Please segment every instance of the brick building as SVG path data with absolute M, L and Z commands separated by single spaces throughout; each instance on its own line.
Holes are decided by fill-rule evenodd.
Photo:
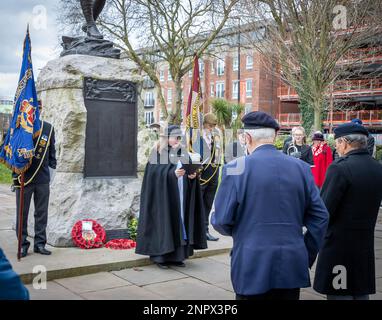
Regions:
M 199 59 L 205 113 L 210 111 L 209 100 L 215 97 L 221 97 L 233 102 L 238 102 L 238 88 L 239 84 L 238 71 L 240 64 L 240 102 L 245 105 L 245 112 L 261 110 L 269 113 L 277 119 L 285 132 L 293 127 L 301 124 L 301 114 L 299 110 L 299 98 L 294 89 L 284 84 L 268 65 L 264 65 L 264 61 L 258 51 L 245 43 L 241 49 L 240 62 L 238 58 L 238 51 L 237 30 L 230 30 L 222 33 L 220 39 L 225 38 L 225 44 L 216 46 L 205 56 Z M 329 94 L 333 96 L 333 108 L 328 112 L 323 124 L 326 131 L 342 123 L 348 122 L 354 118 L 360 118 L 371 132 L 377 134 L 382 133 L 382 38 L 380 44 L 371 46 L 367 44 L 349 53 L 339 61 L 339 66 L 346 64 L 351 64 L 354 71 L 354 75 L 338 81 L 332 86 Z M 161 119 L 160 105 L 155 101 L 156 93 L 152 81 L 146 80 L 144 86 L 145 121 L 148 125 Z M 168 110 L 175 104 L 175 87 L 168 70 L 166 63 L 158 62 L 158 73 Z M 184 119 L 191 82 L 192 70 L 183 79 L 183 102 L 182 111 Z M 378 144 L 382 144 L 382 135 L 377 135 Z
M 222 33 L 206 56 L 199 58 L 199 66 L 205 113 L 210 111 L 210 107 L 209 102 L 211 98 L 220 97 L 232 102 L 238 102 L 239 87 L 240 85 L 240 101 L 245 107 L 245 112 L 260 110 L 267 112 L 276 117 L 278 112 L 279 100 L 277 96 L 277 91 L 279 84 L 278 78 L 274 76 L 270 70 L 263 64 L 260 54 L 253 48 L 251 48 L 245 43 L 247 38 L 242 38 L 240 46 L 240 60 L 238 53 L 238 34 L 236 29 L 227 29 Z M 150 80 L 146 79 L 143 86 L 144 90 L 143 95 L 145 110 L 145 120 L 146 124 L 157 122 L 161 119 L 160 105 L 156 100 L 156 89 Z M 167 105 L 167 109 L 170 111 L 175 102 L 175 86 L 172 80 L 166 63 L 162 62 L 158 62 L 157 67 L 159 79 L 161 83 L 164 97 Z M 183 79 L 183 87 L 182 96 L 183 98 L 182 115 L 184 119 L 191 84 L 192 74 L 192 69 Z M 239 65 L 240 67 L 240 79 L 239 76 Z
M 335 82 L 329 89 L 327 93 L 328 108 L 323 124 L 324 130 L 330 132 L 332 128 L 356 118 L 362 119 L 364 125 L 377 139 L 377 144 L 382 144 L 382 38 L 377 43 L 367 44 L 351 51 L 338 62 L 338 67 L 351 66 L 351 73 L 346 73 Z M 280 124 L 283 128 L 288 129 L 301 123 L 301 115 L 299 109 L 299 97 L 294 89 L 281 82 L 280 83 L 277 95 L 279 99 L 278 116 Z

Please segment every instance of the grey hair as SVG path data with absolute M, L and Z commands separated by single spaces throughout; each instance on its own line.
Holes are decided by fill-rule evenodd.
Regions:
M 245 133 L 247 133 L 251 136 L 253 140 L 258 141 L 265 141 L 269 142 L 273 141 L 276 135 L 276 133 L 275 129 L 271 128 L 262 128 L 258 129 L 245 129 Z
M 365 135 L 359 134 L 353 134 L 345 136 L 338 138 L 343 140 L 354 148 L 360 149 L 368 147 L 367 146 L 367 138 Z

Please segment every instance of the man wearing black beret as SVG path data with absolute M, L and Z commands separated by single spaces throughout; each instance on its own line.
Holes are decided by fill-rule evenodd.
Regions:
M 300 288 L 310 286 L 309 268 L 313 265 L 325 233 L 328 221 L 328 213 L 316 187 L 309 164 L 279 152 L 274 145 L 275 138 L 279 125 L 271 116 L 263 112 L 250 112 L 243 117 L 245 139 L 249 155 L 232 161 L 224 166 L 222 178 L 214 204 L 215 209 L 212 218 L 212 224 L 217 231 L 224 235 L 232 236 L 234 245 L 231 254 L 231 278 L 237 299 L 266 300 L 299 300 Z M 307 232 L 303 236 L 303 226 L 307 227 Z
M 382 166 L 371 157 L 367 149 L 367 140 L 368 132 L 363 126 L 353 123 L 345 123 L 334 130 L 335 136 L 336 149 L 340 157 L 332 163 L 327 172 L 325 181 L 321 191 L 321 196 L 330 214 L 330 220 L 323 247 L 319 254 L 314 281 L 314 289 L 320 293 L 325 294 L 332 300 L 369 300 L 369 294 L 374 294 L 376 290 L 375 277 L 374 230 L 382 197 Z

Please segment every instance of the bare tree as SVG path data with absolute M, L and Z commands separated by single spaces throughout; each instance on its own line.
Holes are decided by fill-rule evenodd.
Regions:
M 300 105 L 304 104 L 314 112 L 314 130 L 320 130 L 322 125 L 322 114 L 328 102 L 330 88 L 339 77 L 349 77 L 351 68 L 355 64 L 340 65 L 338 62 L 354 49 L 380 41 L 381 30 L 380 25 L 381 1 L 377 0 L 262 0 L 243 0 L 241 4 L 242 18 L 250 21 L 257 20 L 257 23 L 262 23 L 266 29 L 266 36 L 260 39 L 254 39 L 253 43 L 263 56 L 279 66 L 278 73 L 282 80 L 295 89 L 299 95 Z
M 157 96 L 160 102 L 163 114 L 171 123 L 180 121 L 182 101 L 182 78 L 191 68 L 194 54 L 201 56 L 207 49 L 222 29 L 229 17 L 235 5 L 240 0 L 109 0 L 97 22 L 101 30 L 109 39 L 113 40 L 118 47 L 148 75 L 158 89 Z M 157 68 L 159 60 L 167 63 L 175 86 L 176 103 L 169 114 L 162 91 Z M 78 17 L 73 12 L 78 10 L 78 0 L 61 0 L 63 14 L 60 19 L 61 24 L 71 23 L 78 30 L 80 29 Z

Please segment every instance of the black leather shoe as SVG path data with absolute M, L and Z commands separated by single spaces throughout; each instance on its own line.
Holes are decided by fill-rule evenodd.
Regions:
M 50 251 L 46 249 L 42 246 L 38 247 L 34 247 L 34 251 L 35 253 L 39 253 L 43 255 L 51 255 L 51 251 Z
M 185 263 L 181 262 L 172 262 L 171 265 L 178 267 L 185 267 L 186 266 Z
M 218 241 L 219 239 L 219 238 L 212 236 L 208 231 L 206 235 L 207 236 L 207 240 L 210 241 Z
M 169 269 L 169 266 L 167 264 L 163 263 L 156 263 L 157 266 L 162 269 Z
M 28 252 L 30 245 L 29 243 L 27 246 L 23 246 L 22 248 L 21 255 L 22 258 L 26 257 L 28 254 Z

